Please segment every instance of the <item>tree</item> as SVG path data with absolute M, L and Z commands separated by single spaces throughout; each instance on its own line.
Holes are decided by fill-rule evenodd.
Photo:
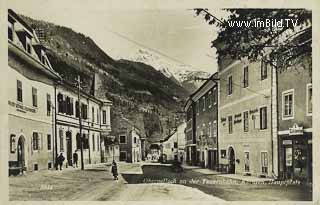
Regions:
M 277 67 L 280 70 L 301 63 L 306 55 L 311 55 L 312 50 L 311 46 L 312 40 L 312 16 L 311 11 L 304 9 L 226 9 L 230 15 L 224 19 L 219 19 L 209 12 L 208 9 L 196 8 L 194 10 L 198 16 L 203 16 L 205 21 L 209 24 L 219 28 L 218 36 L 216 40 L 212 41 L 212 48 L 218 42 L 223 42 L 225 47 L 222 49 L 217 49 L 217 53 L 220 59 L 226 57 L 236 60 L 247 59 L 252 62 L 262 58 L 272 65 Z M 282 22 L 282 27 L 278 27 L 274 26 L 276 22 Z M 311 59 L 309 67 L 311 70 Z M 266 25 L 268 21 L 270 26 Z

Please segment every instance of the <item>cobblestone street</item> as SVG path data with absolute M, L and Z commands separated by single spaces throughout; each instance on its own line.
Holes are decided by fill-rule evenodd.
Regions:
M 311 192 L 302 185 L 275 185 L 233 184 L 236 180 L 230 181 L 230 179 L 216 175 L 199 173 L 194 169 L 188 169 L 181 173 L 176 173 L 172 172 L 170 166 L 155 164 L 139 164 L 119 163 L 119 168 L 121 175 L 118 182 L 114 181 L 110 172 L 110 166 L 105 164 L 92 165 L 86 167 L 85 171 L 70 168 L 62 171 L 43 171 L 36 173 L 29 173 L 23 176 L 10 177 L 10 200 L 83 200 L 114 201 L 123 200 L 127 201 L 138 200 L 202 200 L 207 201 L 238 200 L 267 200 L 271 201 L 278 200 L 294 200 L 298 201 L 311 200 Z M 221 181 L 228 182 L 228 184 L 211 184 L 208 182 Z

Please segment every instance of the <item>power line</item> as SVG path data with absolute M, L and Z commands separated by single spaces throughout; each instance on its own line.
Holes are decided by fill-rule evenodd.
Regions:
M 180 60 L 163 53 L 162 52 L 155 49 L 147 46 L 141 43 L 131 39 L 124 35 L 114 31 L 106 27 L 106 28 L 109 32 L 114 34 L 115 35 L 132 43 L 142 47 L 150 50 L 162 56 L 179 63 L 183 65 L 186 65 L 198 70 L 200 70 L 192 65 L 188 64 L 187 64 Z M 265 95 L 251 89 L 247 88 L 248 91 L 253 93 L 261 95 L 265 97 L 269 97 Z M 234 85 L 242 88 L 242 86 L 237 84 L 233 82 Z M 227 81 L 227 79 L 219 79 L 222 80 Z
M 160 51 L 145 45 L 141 43 L 131 39 L 124 35 L 114 31 L 108 28 L 105 28 L 111 33 L 112 33 L 117 36 L 128 41 L 141 47 L 145 48 L 154 52 L 164 57 L 181 64 L 187 66 L 191 67 L 195 69 L 200 70 L 192 65 L 186 63 L 180 60 L 170 56 Z

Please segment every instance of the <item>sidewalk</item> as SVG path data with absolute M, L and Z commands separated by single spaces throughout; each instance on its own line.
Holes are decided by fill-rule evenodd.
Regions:
M 195 166 L 192 166 L 186 165 L 185 164 L 181 166 L 186 170 L 191 170 L 202 174 L 215 175 L 221 177 L 237 180 L 239 180 L 250 183 L 257 183 L 270 182 L 275 180 L 271 178 L 262 178 L 254 176 L 246 176 L 239 174 L 223 174 L 214 170 L 206 169 L 208 168 L 203 168 Z

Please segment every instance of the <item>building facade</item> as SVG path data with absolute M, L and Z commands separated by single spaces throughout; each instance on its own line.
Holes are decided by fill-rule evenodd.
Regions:
M 8 92 L 8 102 L 9 114 L 8 118 L 9 140 L 9 170 L 13 170 L 17 168 L 30 171 L 34 170 L 49 169 L 53 167 L 54 154 L 53 149 L 54 124 L 55 118 L 52 103 L 54 100 L 54 84 L 61 78 L 54 71 L 45 53 L 45 49 L 40 43 L 33 29 L 28 26 L 14 11 L 8 9 L 8 64 L 9 68 L 8 83 L 8 88 L 11 92 Z
M 221 170 L 230 173 L 270 177 L 273 176 L 272 155 L 273 157 L 271 114 L 271 85 L 272 75 L 270 67 L 266 62 L 262 60 L 257 62 L 237 61 L 232 59 L 227 56 L 219 56 L 218 62 L 219 68 L 219 135 L 220 165 Z M 216 49 L 225 49 L 222 42 L 215 42 Z
M 53 69 L 46 55 L 45 50 L 38 39 L 36 34 L 32 28 L 26 23 L 12 10 L 8 10 L 8 40 L 9 90 L 15 92 L 10 92 L 8 101 L 9 111 L 8 121 L 9 129 L 9 172 L 21 172 L 21 170 L 35 171 L 43 169 L 52 169 L 55 164 L 56 158 L 59 153 L 63 153 L 66 159 L 65 166 L 72 166 L 73 162 L 72 156 L 74 152 L 78 152 L 80 162 L 81 157 L 80 152 L 81 144 L 83 147 L 84 163 L 94 163 L 105 162 L 108 150 L 107 139 L 110 135 L 111 127 L 110 115 L 111 101 L 104 98 L 98 98 L 81 91 L 78 93 L 78 89 L 72 85 L 63 81 L 59 75 Z M 80 128 L 79 117 L 81 116 L 82 140 L 80 134 Z M 80 104 L 78 101 L 78 94 L 80 98 Z
M 138 162 L 142 160 L 142 147 L 141 147 L 143 139 L 141 140 L 140 135 L 141 137 L 140 131 L 131 121 L 121 116 L 113 118 L 113 131 L 112 133 L 115 137 L 119 143 L 119 161 L 123 161 L 127 162 L 134 163 Z
M 186 140 L 185 133 L 186 123 L 184 122 L 177 126 L 177 127 L 175 131 L 166 138 L 164 140 L 162 144 L 163 148 L 163 157 L 166 158 L 162 160 L 166 161 L 178 161 L 182 163 L 183 163 L 185 158 L 186 158 L 185 153 L 185 138 Z
M 72 166 L 72 156 L 74 152 L 77 152 L 80 159 L 81 141 L 79 119 L 81 113 L 81 123 L 82 131 L 81 129 L 83 144 L 83 155 L 85 164 L 107 162 L 106 150 L 107 150 L 105 142 L 111 131 L 110 113 L 111 101 L 105 100 L 103 101 L 81 91 L 80 96 L 80 102 L 79 104 L 77 88 L 65 82 L 64 82 L 56 86 L 56 112 L 57 148 L 58 153 L 64 153 L 66 160 L 66 166 Z
M 294 179 L 312 181 L 312 82 L 311 55 L 305 56 L 301 64 L 293 66 L 278 74 L 278 120 L 279 124 L 278 129 L 278 139 L 279 147 L 278 145 L 279 161 L 279 177 L 283 179 Z
M 196 91 L 190 96 L 184 110 L 187 112 L 186 140 L 186 162 L 189 164 L 203 166 L 201 167 L 216 169 L 218 166 L 218 97 L 218 93 L 217 84 L 215 80 L 219 74 L 215 73 Z

